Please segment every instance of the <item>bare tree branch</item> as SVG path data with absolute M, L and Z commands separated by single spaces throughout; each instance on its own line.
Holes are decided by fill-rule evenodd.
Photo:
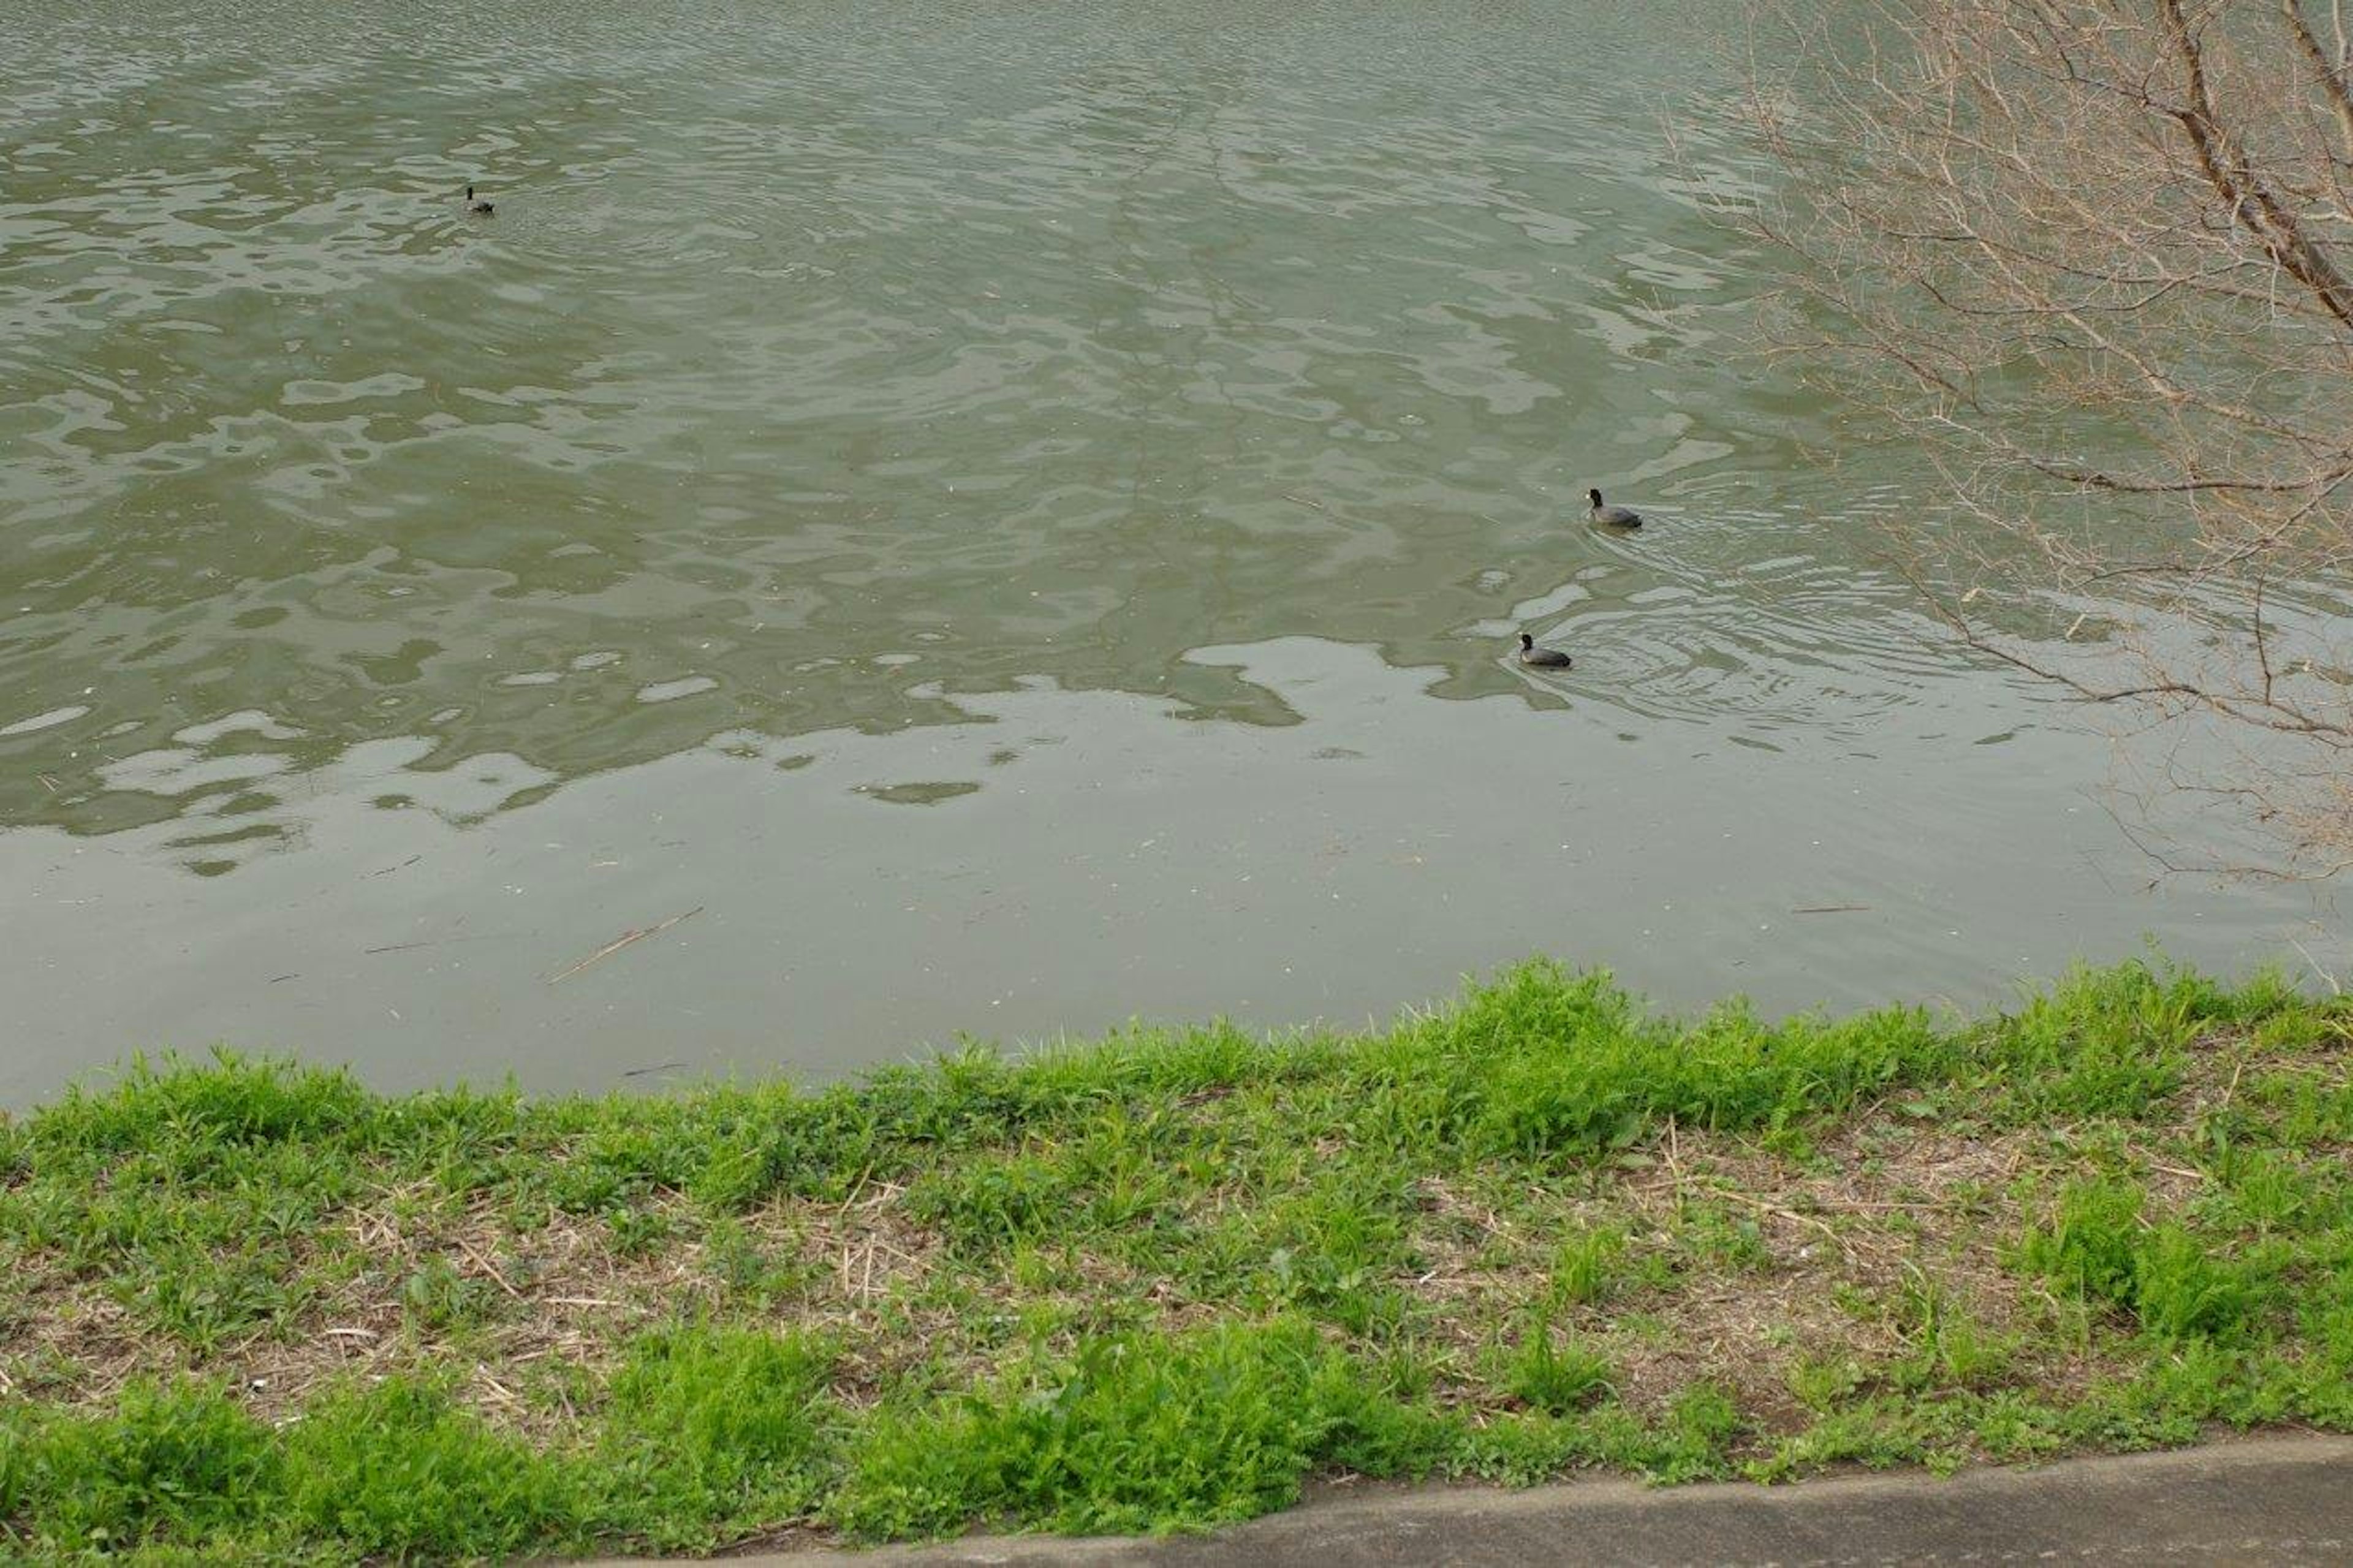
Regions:
M 1967 646 L 2110 712 L 2263 736 L 2262 764 L 2234 758 L 2232 775 L 2186 785 L 2246 805 L 2295 855 L 2333 868 L 2353 846 L 2353 67 L 2342 0 L 1862 0 L 1860 34 L 1791 0 L 1753 0 L 1749 123 L 1789 175 L 1785 195 L 1734 215 L 1793 262 L 1772 337 L 1795 363 L 1924 456 L 1943 483 L 1945 516 L 1892 526 L 1890 544 L 1946 626 Z

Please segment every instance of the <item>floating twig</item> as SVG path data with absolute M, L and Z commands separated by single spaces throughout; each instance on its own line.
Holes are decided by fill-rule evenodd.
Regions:
M 702 905 L 668 918 L 649 927 L 628 931 L 600 949 L 550 977 L 548 984 L 553 984 L 579 973 L 631 944 L 668 930 L 702 910 Z
M 490 932 L 474 935 L 420 940 L 362 950 L 364 956 L 414 950 L 435 946 L 511 939 L 514 932 Z
M 1800 907 L 1791 910 L 1793 914 L 1807 915 L 1848 912 L 1868 911 L 1872 906 L 1857 904 L 1836 904 L 1831 905 Z

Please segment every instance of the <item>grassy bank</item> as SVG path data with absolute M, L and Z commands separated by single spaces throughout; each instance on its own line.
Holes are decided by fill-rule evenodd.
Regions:
M 37 1552 L 147 1547 L 326 1557 L 710 1547 L 804 1527 L 864 1539 L 954 1532 L 977 1521 L 1071 1531 L 1188 1527 L 1281 1507 L 1314 1476 L 1538 1478 L 1596 1466 L 1665 1479 L 1792 1476 L 1840 1461 L 1938 1466 L 2190 1440 L 2215 1423 L 2353 1426 L 2353 1005 L 2137 966 L 2080 977 L 2001 1017 L 1958 1022 L 1908 1010 L 1767 1025 L 1737 1006 L 1683 1023 L 1650 1016 L 1606 980 L 1532 965 L 1378 1035 L 1261 1040 L 1222 1029 L 1133 1035 L 1014 1065 L 977 1053 L 811 1095 L 762 1086 L 593 1102 L 458 1092 L 385 1099 L 337 1074 L 233 1058 L 139 1071 L 0 1128 L 0 1542 Z

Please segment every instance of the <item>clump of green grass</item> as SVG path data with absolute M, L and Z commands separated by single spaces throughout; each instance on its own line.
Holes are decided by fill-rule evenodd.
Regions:
M 287 1250 L 257 1246 L 207 1247 L 167 1243 L 140 1251 L 134 1267 L 113 1271 L 115 1298 L 151 1326 L 202 1352 L 213 1352 L 236 1340 L 287 1323 L 300 1311 L 309 1293 L 309 1284 Z
M 882 1540 L 995 1523 L 1082 1531 L 1193 1528 L 1282 1505 L 1316 1472 L 1530 1480 L 1594 1465 L 1660 1479 L 1795 1474 L 1832 1462 L 1932 1465 L 2189 1439 L 2211 1422 L 2353 1425 L 2352 1005 L 2262 980 L 2233 987 L 2154 962 L 2075 975 L 2003 1016 L 1968 1022 L 1905 1008 L 1772 1020 L 1733 1004 L 1684 1022 L 1650 1013 L 1606 977 L 1533 963 L 1380 1032 L 1255 1038 L 1229 1028 L 1138 1031 L 1013 1062 L 979 1048 L 805 1094 L 776 1084 L 550 1102 L 466 1089 L 385 1098 L 335 1071 L 236 1057 L 140 1064 L 0 1130 L 0 1551 L 116 1551 L 333 1560 L 715 1548 L 794 1527 Z
M 1014 1240 L 1036 1237 L 1069 1215 L 1076 1195 L 1054 1164 L 1026 1151 L 1002 1158 L 985 1158 L 925 1176 L 910 1190 L 910 1210 L 917 1219 L 939 1228 L 955 1247 L 986 1253 Z
M 1599 1302 L 1618 1289 L 1623 1281 L 1618 1266 L 1626 1250 L 1626 1237 L 1621 1226 L 1601 1226 L 1579 1230 L 1558 1247 L 1550 1274 L 1550 1289 L 1554 1300 L 1565 1305 L 1581 1305 Z
M 215 1385 L 182 1381 L 134 1384 L 108 1415 L 16 1416 L 0 1427 L 0 1496 L 17 1540 L 44 1553 L 155 1546 L 261 1551 L 270 1542 L 332 1548 L 350 1556 L 487 1557 L 565 1540 L 564 1524 L 576 1513 L 576 1490 L 561 1467 L 517 1442 L 500 1438 L 431 1387 L 404 1382 L 335 1391 L 311 1403 L 301 1422 L 273 1431 Z
M 827 1447 L 842 1420 L 830 1397 L 834 1352 L 807 1334 L 775 1335 L 752 1329 L 698 1326 L 656 1331 L 640 1339 L 612 1382 L 600 1455 L 611 1525 L 664 1549 L 705 1547 L 748 1536 L 771 1521 L 805 1517 L 825 1493 Z
M 1952 1300 L 1945 1286 L 1917 1275 L 1904 1286 L 1899 1314 L 1909 1349 L 1892 1368 L 1891 1381 L 1896 1388 L 1915 1393 L 1950 1390 L 1980 1391 L 2002 1386 L 2014 1373 L 2021 1347 L 2019 1335 L 1989 1327 L 1964 1303 Z
M 491 1292 L 486 1283 L 461 1273 L 448 1258 L 435 1255 L 425 1258 L 403 1279 L 400 1290 L 401 1306 L 412 1329 L 425 1334 L 447 1334 L 484 1319 L 492 1306 Z
M 43 1553 L 120 1550 L 151 1542 L 199 1543 L 242 1535 L 263 1523 L 269 1499 L 281 1485 L 282 1455 L 262 1426 L 219 1390 L 198 1384 L 140 1381 L 130 1385 L 109 1414 L 78 1418 L 55 1412 L 16 1410 L 0 1418 L 0 1499 L 17 1540 Z
M 2071 1183 L 2062 1194 L 2050 1223 L 2028 1231 L 2020 1247 L 2022 1266 L 2077 1295 L 2128 1304 L 2134 1292 L 2144 1195 L 2139 1186 L 2115 1178 L 2104 1177 Z
M 491 1428 L 433 1384 L 397 1379 L 380 1385 L 338 1387 L 310 1405 L 301 1419 L 273 1441 L 281 1461 L 271 1511 L 301 1537 L 331 1542 L 364 1555 L 447 1559 L 499 1557 L 578 1539 L 586 1487 L 560 1459 Z
M 1345 1357 L 1322 1343 L 1303 1321 L 1280 1320 L 1265 1324 L 1235 1324 L 1176 1337 L 1125 1336 L 1089 1342 L 1073 1359 L 1034 1366 L 978 1394 L 887 1410 L 854 1451 L 830 1517 L 854 1535 L 871 1538 L 936 1533 L 987 1521 L 1072 1532 L 1131 1531 L 1201 1525 L 1249 1517 L 1294 1500 L 1305 1473 L 1335 1447 L 1370 1394 Z
M 2104 1301 L 2130 1312 L 2148 1333 L 2172 1340 L 2232 1334 L 2246 1327 L 2276 1299 L 2276 1285 L 2265 1254 L 2227 1257 L 2179 1223 L 2144 1224 L 2140 1190 L 2114 1177 L 2072 1183 L 2063 1194 L 2050 1223 L 2028 1229 L 2017 1251 L 2021 1265 L 2082 1299 Z
M 1506 1363 L 1505 1385 L 1510 1394 L 1529 1407 L 1558 1417 L 1572 1414 L 1609 1391 L 1611 1369 L 1608 1357 L 1594 1349 L 1572 1342 L 1564 1345 L 1556 1341 L 1550 1318 L 1538 1313 L 1528 1321 Z

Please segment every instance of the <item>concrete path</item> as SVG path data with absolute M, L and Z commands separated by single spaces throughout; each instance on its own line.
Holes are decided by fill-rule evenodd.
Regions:
M 1831 1478 L 1771 1489 L 1739 1483 L 1658 1489 L 1618 1480 L 1578 1481 L 1518 1492 L 1475 1489 L 1370 1489 L 1339 1493 L 1206 1537 L 1148 1541 L 991 1537 L 855 1555 L 808 1550 L 737 1561 L 808 1568 L 828 1562 L 840 1565 L 1149 1565 L 1153 1568 L 1245 1568 L 1297 1563 L 1320 1568 L 1421 1568 L 1425 1565 L 1612 1564 L 1974 1564 L 2043 1563 L 2353 1563 L 2353 1438 L 2270 1437 L 2169 1453 L 2065 1461 L 2037 1468 L 1978 1469 L 1945 1480 L 1916 1475 Z

